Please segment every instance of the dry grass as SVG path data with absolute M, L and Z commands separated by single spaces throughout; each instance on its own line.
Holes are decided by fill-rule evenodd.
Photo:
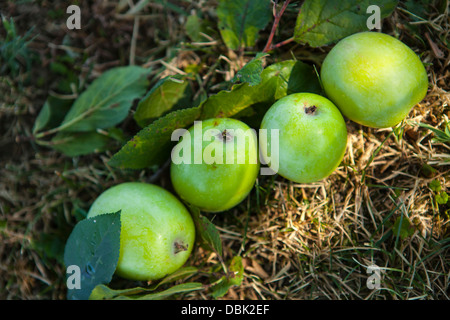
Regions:
M 449 299 L 450 263 L 450 203 L 438 206 L 430 182 L 437 179 L 445 191 L 450 191 L 450 146 L 433 140 L 432 132 L 415 124 L 425 123 L 442 130 L 450 114 L 450 51 L 441 40 L 449 38 L 450 28 L 449 7 L 443 15 L 432 8 L 423 21 L 414 22 L 409 13 L 399 9 L 383 25 L 383 32 L 400 34 L 400 38 L 420 54 L 427 67 L 430 84 L 427 96 L 395 131 L 369 129 L 348 121 L 348 147 L 343 163 L 335 173 L 321 183 L 298 185 L 279 177 L 261 177 L 248 199 L 226 215 L 208 215 L 221 232 L 225 258 L 229 259 L 238 254 L 244 258 L 245 276 L 242 286 L 232 288 L 223 299 Z M 34 81 L 21 87 L 15 79 L 4 77 L 0 83 L 0 231 L 0 299 L 65 299 L 64 268 L 61 255 L 67 237 L 77 220 L 83 217 L 91 202 L 104 188 L 123 181 L 136 180 L 149 181 L 152 170 L 133 172 L 121 171 L 106 166 L 111 152 L 72 159 L 35 145 L 29 138 L 34 119 L 49 91 L 54 91 L 58 77 L 49 71 L 49 64 L 67 51 L 88 55 L 87 61 L 76 58 L 72 68 L 85 77 L 90 64 L 94 68 L 89 77 L 94 77 L 110 67 L 131 62 L 153 66 L 155 77 L 183 71 L 189 64 L 203 64 L 198 90 L 216 91 L 218 83 L 231 77 L 248 58 L 226 50 L 218 38 L 190 45 L 184 44 L 183 17 L 173 10 L 154 4 L 147 5 L 139 19 L 125 14 L 128 4 L 117 14 L 115 4 L 107 1 L 81 2 L 93 21 L 80 33 L 70 32 L 71 44 L 62 46 L 65 32 L 61 19 L 38 24 L 39 35 L 32 45 L 43 61 L 33 72 L 44 76 L 45 82 L 38 84 Z M 42 5 L 21 6 L 8 3 L 6 13 L 15 18 L 20 29 L 24 31 L 30 27 L 29 15 L 46 17 L 51 10 L 64 9 L 64 3 L 57 2 L 52 8 L 44 0 Z M 292 44 L 278 50 L 274 56 L 280 59 L 296 56 L 313 61 L 328 49 L 313 50 Z M 197 248 L 189 262 L 206 272 L 219 262 L 214 253 Z M 367 267 L 373 263 L 382 268 L 380 289 L 372 290 L 367 287 Z M 202 5 L 171 1 L 188 11 L 197 10 L 210 17 L 214 2 L 202 0 Z M 407 236 L 398 236 L 393 227 L 398 218 L 410 221 L 411 227 Z M 184 299 L 211 299 L 207 292 L 185 294 Z M 123 124 L 123 129 L 132 135 L 136 129 L 131 120 Z M 156 182 L 170 189 L 168 177 L 164 172 Z M 195 278 L 208 284 L 208 277 L 201 273 Z M 111 43 L 114 36 L 122 41 Z

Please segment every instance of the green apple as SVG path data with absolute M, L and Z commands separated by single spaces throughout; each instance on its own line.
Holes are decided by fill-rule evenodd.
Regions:
M 93 203 L 88 213 L 88 218 L 101 214 L 121 211 L 120 251 L 116 274 L 124 278 L 132 280 L 157 280 L 179 269 L 187 260 L 192 250 L 195 239 L 195 227 L 191 216 L 184 205 L 170 192 L 156 185 L 138 182 L 127 182 L 112 187 L 103 192 Z
M 172 160 L 170 172 L 173 186 L 175 190 L 182 199 L 206 212 L 219 212 L 227 210 L 239 204 L 248 194 L 254 186 L 259 170 L 257 137 L 255 131 L 251 129 L 242 121 L 229 118 L 213 118 L 203 121 L 196 121 L 192 127 L 179 133 L 181 139 L 172 151 Z
M 329 100 L 319 95 L 310 93 L 296 93 L 284 97 L 273 104 L 263 117 L 260 133 L 260 148 L 263 159 L 276 172 L 289 180 L 300 183 L 307 183 L 319 181 L 330 175 L 338 166 L 342 160 L 345 153 L 347 141 L 347 131 L 344 119 L 337 107 Z M 261 139 L 263 129 L 267 134 L 267 139 Z M 279 163 L 274 163 L 275 159 Z
M 419 57 L 406 45 L 392 36 L 377 32 L 360 32 L 347 37 L 337 43 L 326 57 L 321 68 L 321 80 L 327 97 L 334 102 L 344 115 L 351 120 L 368 127 L 381 128 L 394 126 L 404 119 L 413 107 L 423 99 L 427 93 L 428 83 L 427 73 Z

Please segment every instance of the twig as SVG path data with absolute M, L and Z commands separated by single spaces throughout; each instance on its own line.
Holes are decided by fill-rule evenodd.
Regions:
M 289 38 L 274 45 L 272 45 L 270 49 L 273 49 L 278 48 L 291 42 L 294 41 L 294 37 L 290 37 L 292 38 Z
M 283 5 L 281 9 L 278 13 L 276 13 L 274 17 L 274 21 L 271 32 L 269 36 L 268 40 L 264 49 L 263 52 L 267 52 L 274 48 L 274 46 L 272 46 L 272 42 L 281 17 L 282 16 L 290 1 L 291 0 L 286 0 Z M 282 41 L 277 47 L 281 46 L 283 43 Z M 289 41 L 290 43 L 293 39 L 293 38 Z
M 131 65 L 135 65 L 135 58 L 136 44 L 138 35 L 139 25 L 139 17 L 136 16 L 134 19 L 134 24 L 131 42 L 130 54 L 129 63 Z

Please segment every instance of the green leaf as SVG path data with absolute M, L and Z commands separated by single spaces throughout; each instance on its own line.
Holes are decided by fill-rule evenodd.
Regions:
M 233 116 L 239 112 L 255 104 L 263 102 L 269 103 L 273 103 L 277 88 L 278 78 L 271 78 L 256 86 L 251 86 L 247 83 L 244 83 L 236 85 L 229 91 L 222 91 L 210 97 L 200 105 L 202 108 L 202 114 L 201 118 L 203 120 L 216 117 L 222 117 L 224 118 Z
M 238 71 L 235 76 L 232 80 L 233 83 L 241 82 L 242 83 L 247 83 L 251 86 L 260 84 L 262 80 L 261 78 L 261 74 L 263 71 L 263 65 L 262 58 L 268 55 L 264 53 L 258 53 L 255 58 L 254 58 Z
M 218 24 L 221 35 L 227 47 L 233 50 L 237 50 L 243 47 L 250 47 L 254 46 L 258 37 L 258 33 L 267 26 L 272 17 L 272 6 L 270 0 L 220 0 L 218 8 L 216 10 L 219 22 Z
M 176 129 L 185 127 L 193 123 L 200 115 L 200 107 L 191 108 L 174 111 L 162 117 L 140 131 L 130 140 L 109 160 L 109 165 L 120 168 L 139 169 L 155 165 L 160 165 L 169 158 L 172 144 L 171 138 L 172 132 Z
M 115 271 L 119 259 L 121 223 L 120 212 L 106 214 L 86 219 L 81 221 L 75 226 L 66 243 L 64 254 L 64 262 L 66 267 L 73 266 L 78 266 L 81 272 L 80 288 L 68 289 L 67 299 L 88 299 L 93 289 L 99 284 L 105 284 L 110 282 Z
M 147 291 L 147 288 L 139 287 L 117 290 L 112 289 L 105 285 L 101 284 L 98 284 L 92 291 L 89 297 L 89 300 L 110 300 L 122 295 L 125 296 L 138 294 Z
M 432 131 L 435 135 L 435 136 L 434 140 L 438 142 L 449 143 L 450 143 L 450 131 L 449 126 L 450 128 L 450 122 L 448 123 L 446 123 L 444 131 L 442 131 L 430 125 L 423 123 L 419 123 L 419 126 L 422 127 L 426 128 Z
M 222 244 L 219 232 L 213 223 L 208 220 L 205 216 L 201 215 L 200 211 L 197 207 L 190 205 L 189 208 L 193 218 L 196 228 L 196 232 L 200 239 L 202 243 L 209 249 L 215 252 L 221 257 L 223 253 Z
M 111 289 L 105 285 L 99 285 L 95 287 L 90 296 L 88 300 L 161 300 L 167 298 L 176 294 L 199 290 L 203 289 L 203 285 L 201 283 L 193 282 L 189 282 L 180 284 L 159 292 L 154 292 L 146 294 L 141 294 L 144 292 L 152 291 L 148 289 L 140 287 L 128 289 L 121 290 L 117 290 Z
M 338 1 L 320 0 L 306 0 L 301 7 L 296 23 L 294 34 L 294 40 L 299 43 L 306 43 L 313 47 L 318 47 L 330 44 L 354 33 L 364 31 L 368 31 L 367 24 L 367 19 L 372 15 L 365 12 L 370 5 L 377 5 L 380 9 L 381 20 L 390 15 L 395 8 L 398 2 L 397 0 L 342 0 Z
M 169 275 L 162 280 L 156 284 L 148 288 L 140 287 L 116 290 L 110 288 L 105 285 L 101 284 L 96 286 L 93 290 L 89 298 L 91 300 L 104 300 L 117 299 L 121 296 L 133 296 L 137 297 L 137 295 L 148 292 L 152 292 L 161 286 L 161 285 L 170 283 L 187 277 L 197 272 L 197 268 L 193 267 L 186 267 L 180 269 Z M 125 297 L 120 297 L 121 300 Z
M 244 276 L 244 269 L 241 256 L 235 256 L 231 261 L 228 270 L 228 275 L 223 277 L 215 284 L 211 288 L 212 292 L 212 296 L 215 298 L 223 297 L 228 291 L 232 286 L 238 286 L 242 283 Z
M 441 191 L 441 185 L 439 181 L 435 179 L 430 182 L 429 186 L 431 190 L 437 193 Z
M 437 203 L 443 205 L 447 203 L 448 201 L 449 196 L 448 195 L 445 191 L 442 191 L 437 194 L 436 194 L 435 198 Z
M 408 0 L 404 2 L 404 5 L 409 12 L 413 14 L 411 14 L 411 19 L 414 21 L 426 20 L 425 18 L 427 14 L 427 10 L 432 1 L 430 0 Z
M 52 138 L 50 146 L 54 149 L 59 151 L 63 153 L 67 156 L 72 157 L 89 154 L 96 152 L 101 152 L 107 150 L 111 139 L 106 135 L 95 132 L 59 132 L 56 136 Z
M 163 291 L 154 293 L 147 294 L 143 296 L 138 297 L 137 300 L 161 300 L 169 297 L 174 295 L 175 294 L 184 293 L 194 291 L 201 290 L 205 287 L 200 283 L 194 282 L 190 282 L 188 283 L 183 283 L 172 287 Z
M 209 35 L 208 33 L 212 30 L 213 30 L 210 25 L 212 24 L 207 20 L 203 20 L 195 14 L 192 15 L 189 15 L 186 21 L 185 28 L 186 33 L 192 41 L 198 42 L 207 41 L 207 38 L 203 35 L 201 34 Z
M 414 225 L 411 224 L 408 218 L 402 215 L 402 216 L 398 217 L 395 222 L 393 228 L 393 234 L 398 237 L 402 239 L 404 239 L 414 234 L 415 229 Z
M 33 134 L 41 130 L 49 128 L 53 128 L 59 125 L 63 120 L 73 103 L 73 99 L 61 99 L 50 95 L 47 99 L 40 111 L 35 121 L 33 129 Z
M 107 128 L 115 126 L 126 118 L 134 100 L 142 96 L 146 91 L 148 84 L 147 76 L 151 70 L 136 66 L 125 66 L 111 69 L 92 82 L 92 84 L 77 99 L 61 124 L 60 129 L 67 132 L 86 131 L 94 131 L 99 128 Z
M 187 266 L 189 267 L 184 267 L 179 269 L 171 274 L 167 276 L 159 282 L 148 289 L 155 290 L 162 285 L 177 281 L 178 280 L 183 279 L 192 275 L 198 272 L 198 268 L 191 266 Z
M 300 61 L 290 60 L 284 60 L 286 61 L 279 62 L 266 67 L 262 74 L 262 82 L 267 81 L 274 77 L 279 78 L 276 87 L 275 99 L 277 100 L 287 95 L 300 92 L 307 92 L 311 93 L 322 94 L 322 91 L 318 77 L 313 67 Z
M 160 80 L 155 85 L 139 103 L 134 118 L 135 120 L 141 128 L 145 127 L 154 121 L 154 120 L 170 111 L 183 108 L 190 107 L 191 105 L 191 101 L 192 93 L 187 76 L 179 75 L 174 76 L 170 76 Z

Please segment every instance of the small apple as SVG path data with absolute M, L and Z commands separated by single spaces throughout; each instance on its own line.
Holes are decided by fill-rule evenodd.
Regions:
M 307 183 L 319 181 L 330 175 L 340 163 L 345 153 L 347 141 L 347 131 L 345 122 L 342 115 L 333 103 L 320 95 L 309 93 L 296 93 L 284 97 L 274 103 L 264 115 L 261 125 L 261 130 L 267 130 L 267 143 L 260 137 L 260 147 L 262 156 L 266 163 L 273 167 L 273 159 L 278 159 L 279 163 L 276 166 L 280 175 L 292 181 L 300 183 Z M 274 141 L 274 130 L 278 130 L 278 139 Z M 278 142 L 278 146 L 273 145 Z
M 193 220 L 185 206 L 170 192 L 156 185 L 138 182 L 127 182 L 112 187 L 103 192 L 93 203 L 86 217 L 90 218 L 100 214 L 116 212 L 121 210 L 121 220 L 120 251 L 116 274 L 124 278 L 132 280 L 156 280 L 174 272 L 186 262 L 192 250 L 195 239 L 195 229 Z
M 423 99 L 427 93 L 428 83 L 427 73 L 419 57 L 406 45 L 392 36 L 377 32 L 360 32 L 347 37 L 337 43 L 326 57 L 321 68 L 321 80 L 327 97 L 334 102 L 344 115 L 351 120 L 368 127 L 381 128 L 394 126 L 404 119 L 413 107 Z
M 179 142 L 172 151 L 172 160 L 170 172 L 173 186 L 175 190 L 182 199 L 206 212 L 219 212 L 227 210 L 239 204 L 248 194 L 254 186 L 259 170 L 257 137 L 255 131 L 251 129 L 242 121 L 230 118 L 213 118 L 203 121 L 198 121 L 188 130 L 184 131 Z

